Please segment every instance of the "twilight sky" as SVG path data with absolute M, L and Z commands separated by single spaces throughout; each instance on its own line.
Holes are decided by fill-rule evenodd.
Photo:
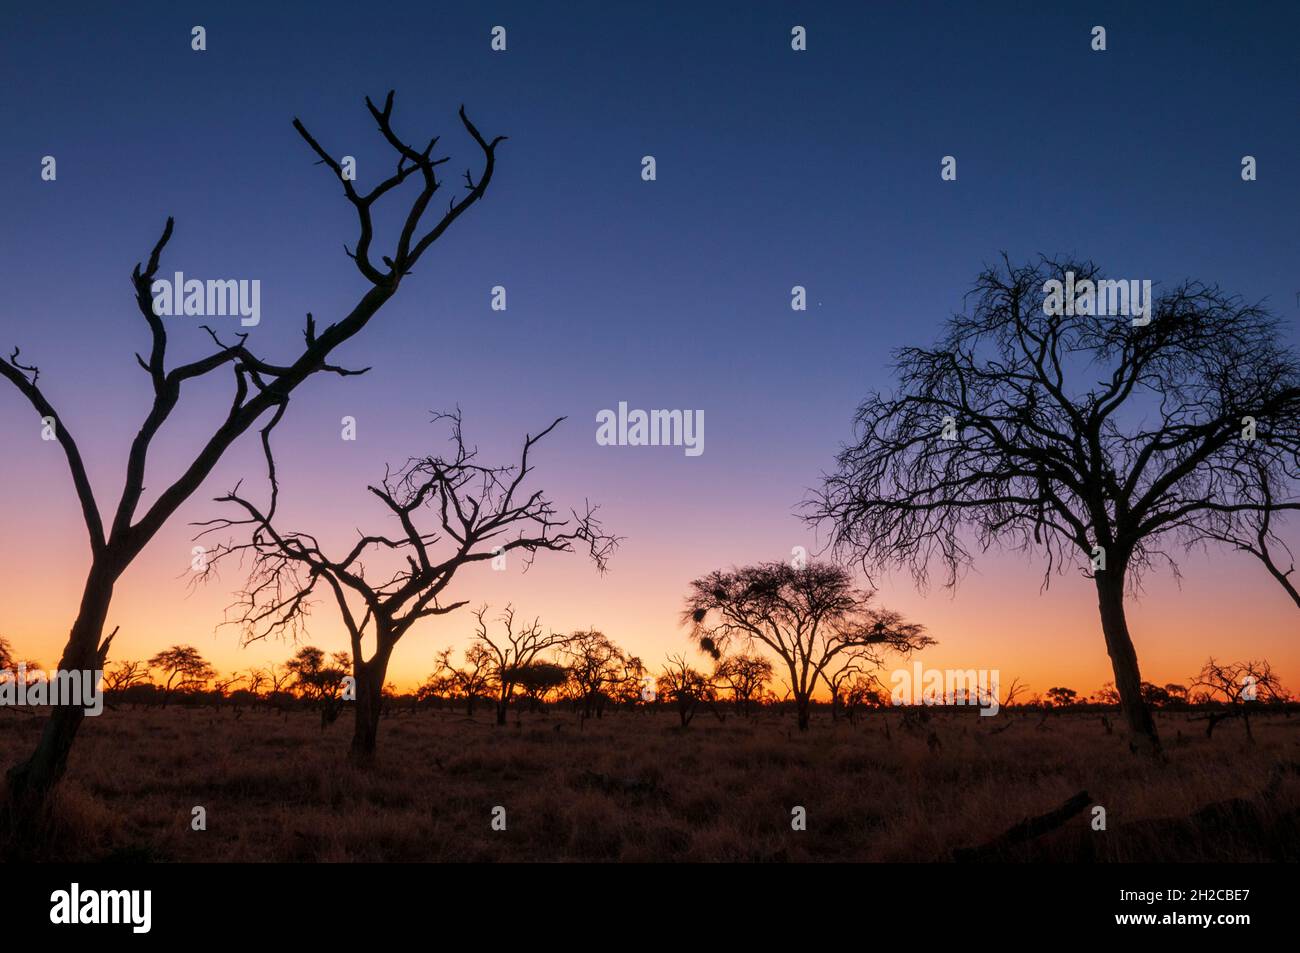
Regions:
M 720 566 L 788 556 L 793 545 L 819 545 L 792 511 L 848 436 L 854 407 L 872 388 L 888 387 L 891 348 L 931 342 L 985 261 L 1061 252 L 1095 259 L 1111 277 L 1207 280 L 1269 305 L 1293 330 L 1297 308 L 1298 8 L 1280 4 L 1078 4 L 1066 13 L 1031 5 L 766 3 L 660 4 L 420 3 L 377 9 L 321 2 L 295 12 L 268 3 L 7 7 L 0 15 L 0 172 L 7 187 L 0 247 L 0 346 L 40 365 L 44 390 L 78 438 L 106 512 L 115 505 L 128 445 L 150 403 L 148 382 L 131 355 L 148 343 L 127 279 L 172 214 L 177 226 L 160 273 L 261 280 L 261 321 L 249 343 L 269 361 L 294 352 L 309 309 L 323 325 L 347 312 L 366 287 L 341 247 L 356 238 L 352 210 L 289 124 L 298 115 L 332 154 L 357 156 L 359 183 L 368 188 L 393 165 L 361 101 L 396 89 L 395 127 L 413 141 L 439 134 L 449 188 L 480 157 L 454 117 L 462 102 L 485 135 L 508 134 L 488 197 L 451 228 L 370 326 L 334 357 L 375 371 L 361 378 L 317 377 L 298 391 L 277 437 L 284 525 L 346 547 L 356 531 L 389 529 L 365 490 L 389 463 L 443 448 L 428 413 L 459 406 L 485 460 L 510 462 L 525 434 L 568 415 L 537 456 L 537 482 L 561 505 L 600 502 L 607 527 L 627 539 L 604 579 L 577 554 L 541 556 L 527 575 L 477 567 L 458 577 L 452 597 L 515 607 L 557 629 L 596 626 L 653 666 L 690 646 L 677 618 L 688 580 Z M 1041 691 L 1060 683 L 1088 692 L 1110 678 L 1091 583 L 1072 573 L 1041 594 L 1039 564 L 997 554 L 982 560 L 957 592 L 916 593 L 905 576 L 882 580 L 881 600 L 925 624 L 941 644 L 925 656 L 935 666 L 997 668 Z M 54 664 L 75 612 L 89 551 L 63 458 L 23 399 L 7 385 L 0 399 L 0 629 L 23 655 Z M 1183 587 L 1154 576 L 1129 619 L 1146 679 L 1185 682 L 1207 656 L 1269 658 L 1292 689 L 1300 679 L 1295 607 L 1247 556 L 1188 556 Z M 235 629 L 215 629 L 240 574 L 189 595 L 190 522 L 222 514 L 212 498 L 246 476 L 249 490 L 264 491 L 255 439 L 246 438 L 123 578 L 108 624 L 121 626 L 114 657 L 143 658 L 176 641 L 197 645 L 220 669 L 245 668 L 292 654 L 281 641 L 240 648 Z M 704 410 L 705 453 L 689 458 L 678 448 L 597 446 L 594 415 L 618 406 Z M 155 448 L 150 487 L 160 488 L 229 404 L 227 376 L 192 389 Z M 463 642 L 473 619 L 467 610 L 417 627 L 398 647 L 391 672 L 401 686 L 423 679 L 439 647 Z M 206 351 L 201 318 L 171 318 L 172 364 Z M 336 614 L 322 601 L 309 640 L 331 650 L 346 646 Z M 790 51 L 792 25 L 808 27 L 808 52 Z M 790 311 L 790 288 L 808 287 L 808 311 Z M 1259 181 L 1240 180 L 1241 156 L 1257 157 Z M 507 53 L 488 49 L 495 24 L 508 29 Z M 958 181 L 940 181 L 942 156 L 957 157 Z M 492 286 L 507 287 L 508 311 L 489 309 Z M 641 181 L 641 156 L 656 156 L 658 181 Z M 1088 48 L 1095 24 L 1107 27 L 1107 52 Z M 339 439 L 342 416 L 357 418 L 358 440 Z M 207 28 L 207 52 L 190 50 L 193 25 Z M 57 181 L 40 179 L 44 155 L 57 158 Z

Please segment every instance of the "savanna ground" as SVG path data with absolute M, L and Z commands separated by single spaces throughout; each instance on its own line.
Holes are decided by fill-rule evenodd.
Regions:
M 1211 740 L 1185 713 L 1156 716 L 1169 754 L 1163 766 L 1131 754 L 1121 729 L 1108 734 L 1098 713 L 1004 713 L 983 719 L 970 710 L 940 712 L 911 729 L 898 711 L 860 715 L 855 726 L 821 711 L 805 737 L 775 711 L 720 721 L 703 712 L 683 731 L 672 712 L 615 712 L 582 723 L 568 711 L 552 710 L 496 727 L 489 712 L 422 711 L 383 719 L 377 768 L 366 774 L 348 766 L 348 714 L 323 732 L 315 714 L 174 708 L 109 711 L 85 722 L 56 806 L 56 831 L 46 859 L 89 861 L 947 861 L 955 848 L 985 844 L 1025 818 L 1051 811 L 1082 790 L 1106 810 L 1107 831 L 1093 832 L 1091 807 L 1005 858 L 1047 860 L 1239 861 L 1300 859 L 1300 717 L 1275 714 L 1253 720 L 1257 743 L 1251 745 L 1237 719 L 1218 726 Z M 0 764 L 11 763 L 37 740 L 40 719 L 0 711 Z M 806 808 L 807 831 L 790 829 L 794 806 Z M 191 830 L 193 807 L 205 807 L 207 830 Z M 495 806 L 506 808 L 506 831 L 491 829 Z

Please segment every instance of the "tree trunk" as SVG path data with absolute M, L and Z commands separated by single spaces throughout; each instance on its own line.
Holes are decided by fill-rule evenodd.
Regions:
M 1140 751 L 1157 756 L 1162 752 L 1153 717 L 1141 694 L 1141 677 L 1136 654 L 1127 625 L 1124 607 L 1124 575 L 1101 570 L 1096 576 L 1100 616 L 1123 713 L 1132 734 L 1134 743 Z
M 349 754 L 350 762 L 361 767 L 369 767 L 374 763 L 378 729 L 382 707 L 382 691 L 391 649 L 380 647 L 369 662 L 354 659 L 354 675 L 356 682 L 356 699 L 354 705 L 354 731 Z
M 806 694 L 796 695 L 796 705 L 798 728 L 801 732 L 809 730 L 810 718 L 810 696 Z
M 36 836 L 43 831 L 50 794 L 65 773 L 69 754 L 85 713 L 82 707 L 58 706 L 52 708 L 41 738 L 32 754 L 8 771 L 4 810 L 0 818 L 5 838 Z M 83 591 L 83 598 L 59 667 L 63 671 L 93 671 L 101 669 L 100 642 L 112 597 L 116 574 L 104 568 L 102 564 L 92 566 Z

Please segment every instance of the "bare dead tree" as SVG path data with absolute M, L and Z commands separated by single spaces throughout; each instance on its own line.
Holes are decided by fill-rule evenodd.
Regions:
M 247 691 L 252 700 L 256 700 L 260 695 L 262 686 L 271 682 L 271 676 L 268 670 L 254 667 L 249 669 L 245 677 L 247 681 Z
M 286 702 L 291 702 L 292 698 L 288 689 L 297 675 L 294 671 L 284 666 L 274 663 L 266 669 L 267 680 L 270 686 L 265 699 L 269 708 L 282 714 L 287 719 L 289 706 Z
M 897 613 L 871 605 L 874 593 L 856 589 L 848 572 L 838 566 L 814 561 L 799 569 L 775 561 L 727 571 L 718 570 L 691 582 L 682 621 L 693 625 L 692 636 L 716 661 L 735 641 L 750 649 L 761 643 L 786 664 L 796 707 L 799 731 L 808 730 L 812 695 L 830 668 L 850 658 L 861 659 L 868 668 L 880 664 L 883 652 L 891 650 L 905 655 L 934 643 L 919 625 L 905 622 Z
M 837 722 L 846 691 L 852 680 L 865 674 L 863 659 L 857 656 L 846 656 L 839 663 L 823 672 L 823 680 L 830 692 L 832 720 Z
M 568 644 L 570 636 L 558 633 L 544 633 L 539 620 L 535 619 L 532 623 L 516 625 L 514 608 L 507 605 L 500 618 L 504 632 L 493 636 L 485 620 L 487 609 L 486 604 L 474 612 L 476 620 L 475 642 L 487 649 L 492 659 L 492 678 L 496 685 L 498 693 L 496 712 L 496 724 L 506 725 L 508 707 L 522 672 L 538 661 L 541 654 Z
M 104 690 L 107 695 L 119 696 L 133 686 L 146 683 L 150 678 L 150 670 L 148 665 L 142 661 L 123 660 L 106 666 L 104 680 Z
M 443 184 L 436 170 L 449 159 L 433 157 L 436 136 L 422 149 L 408 144 L 391 125 L 394 94 L 389 92 L 381 108 L 366 98 L 366 106 L 388 145 L 397 153 L 396 171 L 364 194 L 343 174 L 339 162 L 294 118 L 294 129 L 340 182 L 346 198 L 356 212 L 359 230 L 354 249 L 344 249 L 367 281 L 368 289 L 343 317 L 321 330 L 308 313 L 302 350 L 288 362 L 272 363 L 254 354 L 243 334 L 226 341 L 207 328 L 216 350 L 204 358 L 167 368 L 167 326 L 153 308 L 152 290 L 163 252 L 173 233 L 173 220 L 169 218 L 145 265 L 137 264 L 132 274 L 136 305 L 151 335 L 147 356 L 135 355 L 153 385 L 153 401 L 129 450 L 123 487 L 116 507 L 106 523 L 73 431 L 41 387 L 38 367 L 20 361 L 20 349 L 15 346 L 8 360 L 0 359 L 0 375 L 13 384 L 40 418 L 51 424 L 67 463 L 89 537 L 91 561 L 79 609 L 58 667 L 65 670 L 101 670 L 112 640 L 102 636 L 116 581 L 177 510 L 201 485 L 232 443 L 262 420 L 261 438 L 273 480 L 270 438 L 297 387 L 316 373 L 358 374 L 329 362 L 332 352 L 359 333 L 390 298 L 426 252 L 468 208 L 484 196 L 494 173 L 497 146 L 504 138 L 485 139 L 461 108 L 460 121 L 483 155 L 483 167 L 477 181 L 466 171 L 466 193 L 450 200 L 446 211 L 430 224 L 425 213 Z M 39 832 L 49 793 L 62 776 L 84 712 L 76 706 L 54 708 L 33 755 L 9 770 L 4 821 L 11 832 Z M 155 438 L 178 405 L 186 385 L 224 371 L 233 377 L 233 397 L 226 415 L 203 440 L 197 453 L 173 476 L 151 473 L 150 483 L 160 491 L 145 503 L 146 472 Z M 381 267 L 372 260 L 378 202 L 410 180 L 418 187 Z
M 1211 737 L 1214 729 L 1221 720 L 1237 717 L 1242 718 L 1247 736 L 1251 743 L 1255 741 L 1250 721 L 1250 713 L 1267 702 L 1284 701 L 1288 697 L 1279 678 L 1266 660 L 1231 663 L 1221 663 L 1211 656 L 1189 687 L 1204 689 L 1207 700 L 1220 702 L 1226 707 L 1221 711 L 1208 713 L 1205 717 L 1207 724 L 1206 736 Z
M 895 355 L 899 387 L 894 395 L 872 394 L 856 412 L 857 434 L 808 506 L 807 519 L 830 526 L 834 549 L 868 569 L 908 568 L 923 587 L 936 560 L 946 571 L 945 585 L 954 586 L 975 553 L 998 547 L 1040 552 L 1045 556 L 1044 589 L 1053 574 L 1077 565 L 1096 584 L 1102 628 L 1125 715 L 1137 748 L 1160 752 L 1155 724 L 1141 697 L 1139 664 L 1125 615 L 1125 601 L 1153 565 L 1164 562 L 1177 574 L 1177 549 L 1257 532 L 1257 542 L 1275 540 L 1273 517 L 1300 507 L 1293 493 L 1300 449 L 1300 372 L 1274 318 L 1262 309 L 1198 282 L 1186 282 L 1156 297 L 1148 323 L 1075 313 L 1079 308 L 1046 308 L 1048 281 L 1097 283 L 1098 268 L 1089 262 L 1043 260 L 1017 267 L 1004 258 L 1003 267 L 985 269 L 975 284 L 971 313 L 954 315 L 934 348 L 903 348 Z
M 999 708 L 1009 708 L 1017 704 L 1017 700 L 1028 690 L 1029 685 L 1021 681 L 1020 677 L 1015 677 L 999 702 Z
M 273 634 L 300 634 L 310 611 L 310 597 L 321 585 L 333 596 L 351 640 L 356 696 L 351 758 L 361 766 L 373 762 L 385 678 L 390 658 L 399 640 L 420 620 L 450 613 L 467 602 L 444 602 L 445 592 L 460 568 L 520 550 L 528 563 L 540 551 L 569 552 L 580 542 L 602 572 L 618 540 L 604 533 L 591 505 L 563 520 L 543 491 L 524 489 L 533 467 L 529 459 L 535 446 L 565 418 L 559 418 L 535 436 L 526 436 L 518 465 L 489 466 L 478 463 L 477 450 L 466 445 L 459 411 L 433 418 L 450 424 L 452 453 L 411 459 L 395 475 L 388 469 L 380 485 L 367 487 L 399 527 L 394 535 L 362 534 L 345 554 L 332 558 L 309 533 L 282 531 L 273 524 L 273 510 L 265 512 L 235 490 L 217 500 L 242 509 L 244 517 L 207 520 L 200 535 L 237 528 L 250 534 L 248 542 L 219 543 L 210 556 L 205 577 L 232 557 L 253 559 L 248 582 L 232 607 L 246 643 Z M 368 572 L 364 560 L 372 553 L 397 565 L 376 575 Z M 417 526 L 429 513 L 437 527 L 428 531 Z
M 237 686 L 244 681 L 244 675 L 237 673 L 232 673 L 223 678 L 216 678 L 212 685 L 212 700 L 215 708 L 219 710 L 230 697 Z
M 245 677 L 242 673 L 231 673 L 223 678 L 217 678 L 213 683 L 212 687 L 213 691 L 223 694 L 223 695 L 229 691 L 235 686 L 244 681 Z

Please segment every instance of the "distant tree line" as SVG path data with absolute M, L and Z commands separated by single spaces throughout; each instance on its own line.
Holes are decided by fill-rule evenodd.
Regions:
M 768 658 L 752 653 L 719 654 L 710 665 L 696 666 L 683 654 L 670 655 L 655 672 L 596 629 L 544 634 L 537 620 L 523 625 L 509 606 L 493 628 L 484 607 L 474 612 L 479 626 L 457 662 L 454 648 L 436 654 L 433 671 L 412 691 L 399 691 L 391 681 L 383 687 L 381 712 L 387 716 L 429 711 L 491 712 L 497 724 L 546 711 L 571 712 L 581 723 L 614 710 L 673 713 L 683 729 L 702 711 L 721 721 L 732 714 L 746 719 L 762 712 L 800 717 L 800 711 L 819 709 L 853 724 L 861 713 L 893 708 L 890 693 L 875 672 L 856 663 L 841 666 L 824 678 L 825 696 L 803 706 Z M 174 645 L 143 661 L 125 660 L 109 664 L 104 675 L 105 704 L 111 708 L 226 707 L 238 716 L 252 708 L 286 716 L 295 711 L 317 712 L 323 731 L 355 697 L 347 690 L 353 669 L 351 655 L 304 645 L 284 662 L 221 674 L 191 645 Z M 1224 663 L 1212 658 L 1186 684 L 1142 682 L 1143 701 L 1154 710 L 1197 713 L 1209 736 L 1222 721 L 1240 718 L 1252 741 L 1251 715 L 1295 709 L 1300 702 L 1285 688 L 1267 661 Z M 1112 682 L 1087 695 L 1060 685 L 1030 696 L 1017 680 L 1000 704 L 1024 711 L 1088 712 L 1117 710 L 1122 704 Z M 19 661 L 8 640 L 0 636 L 0 680 L 17 678 Z M 41 667 L 39 662 L 24 661 L 30 679 Z M 975 699 L 948 699 L 971 703 L 954 711 L 974 710 Z

